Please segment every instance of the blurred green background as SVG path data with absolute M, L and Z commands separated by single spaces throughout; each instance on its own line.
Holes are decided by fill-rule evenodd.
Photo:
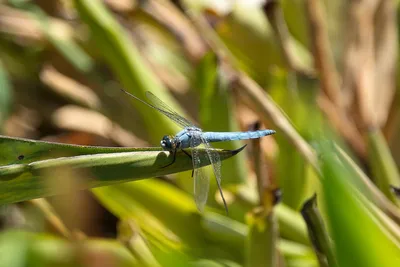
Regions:
M 400 179 L 398 167 L 400 163 L 400 116 L 398 86 L 398 1 L 347 1 L 295 0 L 254 1 L 78 0 L 0 0 L 0 175 L 0 266 L 277 266 L 300 267 L 327 266 L 400 266 Z M 229 210 L 226 215 L 210 167 L 211 184 L 206 211 L 199 214 L 194 203 L 190 161 L 180 153 L 176 167 L 163 171 L 157 166 L 167 159 L 156 150 L 163 135 L 177 133 L 180 129 L 165 117 L 121 92 L 121 88 L 143 99 L 146 91 L 151 91 L 169 105 L 207 131 L 244 131 L 264 128 L 277 130 L 275 135 L 252 141 L 215 144 L 217 148 L 235 150 L 247 143 L 246 149 L 234 156 L 225 151 L 222 172 L 222 184 Z

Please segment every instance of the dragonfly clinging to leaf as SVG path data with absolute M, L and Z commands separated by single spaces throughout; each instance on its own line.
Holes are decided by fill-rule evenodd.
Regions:
M 194 189 L 194 196 L 196 204 L 199 210 L 203 211 L 207 201 L 210 181 L 207 173 L 201 166 L 205 165 L 201 161 L 198 146 L 203 145 L 213 169 L 217 184 L 226 212 L 228 213 L 227 205 L 221 187 L 221 161 L 218 152 L 211 147 L 210 142 L 230 141 L 237 140 L 242 140 L 260 138 L 269 135 L 274 134 L 275 130 L 262 130 L 243 132 L 204 132 L 188 120 L 177 113 L 153 94 L 147 90 L 146 95 L 149 103 L 121 89 L 125 93 L 165 115 L 183 129 L 174 136 L 167 135 L 163 137 L 160 144 L 163 150 L 170 151 L 173 155 L 173 160 L 168 166 L 174 163 L 177 150 L 180 149 L 192 159 L 193 167 Z M 191 155 L 183 149 L 191 148 Z

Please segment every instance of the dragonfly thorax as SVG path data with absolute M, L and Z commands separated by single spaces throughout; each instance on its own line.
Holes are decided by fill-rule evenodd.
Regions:
M 176 144 L 175 140 L 172 136 L 166 135 L 162 138 L 160 144 L 164 151 L 165 150 L 170 151 L 176 149 Z

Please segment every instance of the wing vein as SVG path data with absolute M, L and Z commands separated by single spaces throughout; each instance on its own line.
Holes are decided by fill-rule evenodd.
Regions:
M 190 143 L 192 151 L 192 159 L 194 171 L 194 176 L 193 174 L 194 182 L 194 194 L 195 202 L 200 212 L 203 211 L 207 201 L 209 188 L 209 178 L 208 173 L 205 172 L 204 168 L 201 167 L 201 162 L 200 158 L 199 151 L 195 144 L 195 140 L 196 136 L 192 136 Z
M 221 161 L 219 155 L 213 148 L 206 139 L 202 136 L 201 135 L 201 140 L 204 146 L 209 159 L 214 171 L 214 173 L 220 195 L 223 202 L 226 213 L 228 214 L 228 209 L 226 201 L 224 197 L 221 185 Z

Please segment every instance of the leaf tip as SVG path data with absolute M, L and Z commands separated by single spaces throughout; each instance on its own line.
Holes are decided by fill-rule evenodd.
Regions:
M 232 154 L 235 155 L 242 151 L 247 145 L 248 144 L 244 145 L 241 147 L 235 150 L 231 150 Z

